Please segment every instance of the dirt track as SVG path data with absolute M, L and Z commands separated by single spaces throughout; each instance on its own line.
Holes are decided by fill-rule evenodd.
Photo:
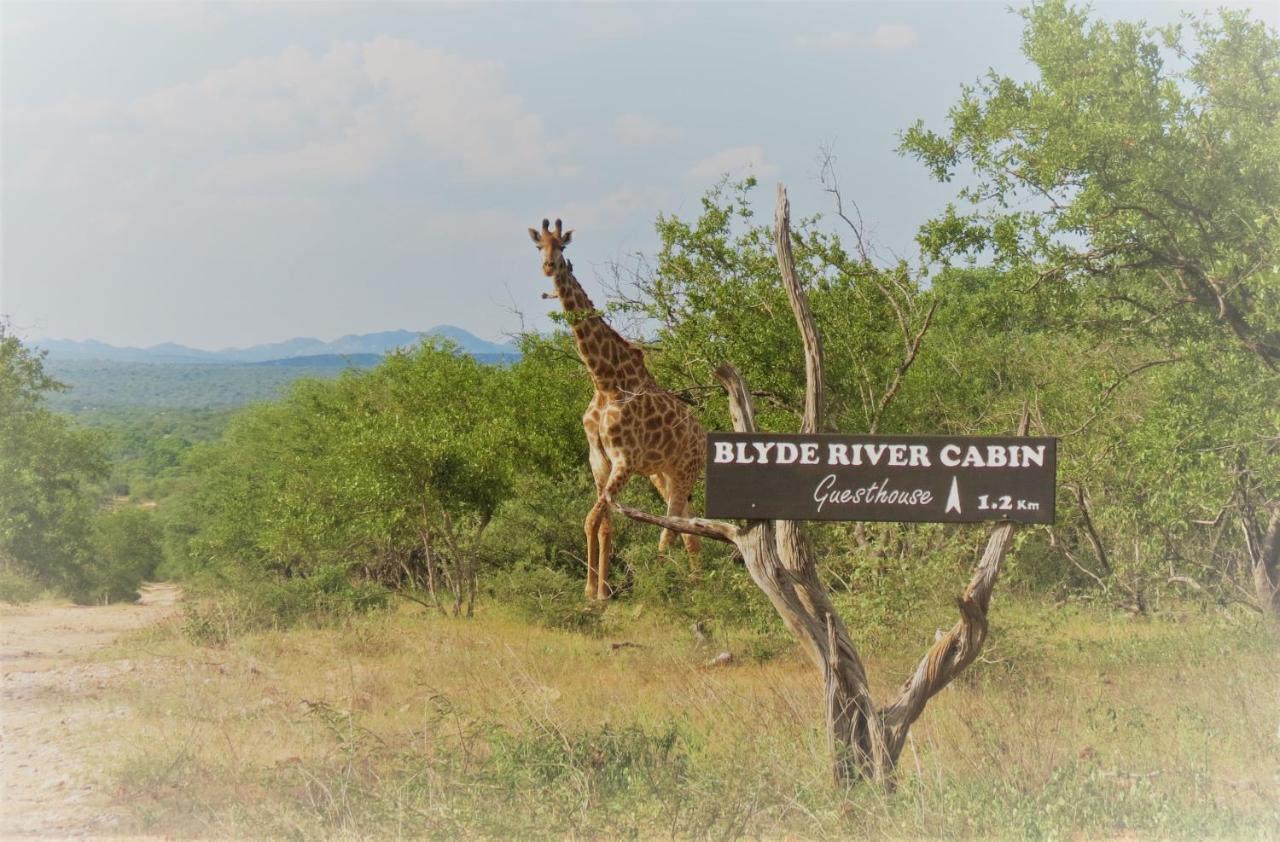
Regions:
M 84 656 L 113 642 L 120 634 L 156 623 L 173 614 L 180 593 L 175 585 L 146 585 L 140 603 L 97 607 L 50 604 L 20 607 L 0 605 L 0 839 L 29 836 L 57 838 L 112 835 L 116 819 L 110 808 L 108 794 L 99 792 L 90 778 L 88 760 L 97 747 L 94 737 L 98 725 L 120 714 L 101 703 L 99 691 L 111 681 L 136 669 L 130 661 L 88 662 Z

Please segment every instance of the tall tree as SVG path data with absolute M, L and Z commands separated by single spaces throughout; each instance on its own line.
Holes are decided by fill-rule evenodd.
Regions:
M 1224 384 L 1238 383 L 1232 424 L 1216 429 L 1224 512 L 1237 523 L 1260 606 L 1280 614 L 1280 467 L 1276 462 L 1279 424 L 1274 409 L 1280 351 L 1280 37 L 1264 24 L 1232 10 L 1158 30 L 1138 22 L 1102 23 L 1062 0 L 1047 0 L 1025 9 L 1024 52 L 1039 73 L 1029 82 L 994 73 L 963 92 L 943 133 L 916 125 L 904 134 L 902 147 L 945 182 L 963 173 L 962 203 L 921 228 L 921 243 L 934 259 L 987 258 L 1055 298 L 1074 321 L 1111 345 L 1131 344 L 1161 349 L 1144 367 L 1167 361 L 1195 369 L 1187 387 L 1167 397 L 1212 411 Z

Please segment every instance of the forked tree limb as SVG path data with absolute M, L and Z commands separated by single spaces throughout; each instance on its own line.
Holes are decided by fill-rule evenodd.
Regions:
M 882 720 L 889 735 L 891 756 L 896 760 L 904 745 L 910 727 L 923 711 L 929 699 L 941 690 L 978 656 L 984 643 L 988 629 L 987 618 L 992 593 L 1004 559 L 1011 545 L 1015 523 L 1003 522 L 995 526 L 968 586 L 957 602 L 961 617 L 949 632 L 936 641 L 919 664 L 896 698 L 881 710 Z M 1026 436 L 1029 425 L 1029 409 L 1024 405 L 1018 429 L 1018 436 Z

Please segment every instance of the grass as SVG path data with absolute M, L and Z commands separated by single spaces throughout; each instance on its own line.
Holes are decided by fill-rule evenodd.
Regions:
M 727 668 L 704 665 L 721 648 L 744 654 L 760 643 L 752 633 L 722 633 L 710 648 L 697 646 L 685 627 L 622 602 L 610 607 L 591 635 L 535 627 L 491 607 L 469 622 L 404 610 L 351 619 L 343 628 L 259 633 L 214 648 L 194 646 L 172 627 L 136 636 L 106 655 L 143 664 L 107 691 L 128 714 L 105 725 L 103 756 L 124 758 L 103 767 L 130 819 L 116 830 L 169 836 L 315 838 L 482 837 L 726 837 L 1275 838 L 1280 832 L 1280 640 L 1252 619 L 1193 614 L 1145 621 L 1083 609 L 1019 602 L 995 605 L 990 645 L 979 663 L 933 700 L 914 730 L 894 793 L 863 786 L 841 793 L 830 785 L 817 679 L 794 647 L 770 658 L 739 657 Z M 899 629 L 890 643 L 865 653 L 879 699 L 895 688 L 932 637 L 933 625 Z

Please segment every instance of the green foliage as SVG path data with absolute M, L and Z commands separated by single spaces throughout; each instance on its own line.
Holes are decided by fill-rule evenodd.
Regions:
M 704 418 L 712 428 L 728 429 L 727 406 L 710 373 L 722 362 L 733 362 L 756 393 L 761 428 L 783 430 L 795 428 L 803 405 L 804 370 L 799 337 L 779 275 L 771 225 L 757 223 L 750 201 L 755 179 L 718 185 L 703 198 L 701 216 L 691 221 L 663 214 L 656 223 L 661 245 L 653 271 L 640 273 L 634 294 L 616 308 L 655 323 L 657 352 L 649 357 L 659 381 L 677 390 L 686 389 L 703 405 Z M 898 429 L 891 401 L 905 331 L 911 338 L 922 326 L 932 298 L 904 263 L 881 269 L 846 249 L 839 237 L 823 231 L 815 218 L 793 223 L 793 248 L 798 274 L 809 286 L 810 304 L 824 335 L 824 367 L 829 390 L 827 410 L 828 427 L 839 430 Z
M 583 578 L 560 570 L 526 564 L 498 570 L 490 579 L 489 592 L 498 603 L 510 609 L 522 620 L 548 628 L 596 634 L 600 630 L 601 608 L 583 600 Z
M 305 626 L 319 628 L 348 622 L 357 615 L 386 607 L 390 596 L 384 588 L 354 579 L 348 566 L 339 563 L 316 566 L 305 576 L 283 579 L 238 571 L 230 576 L 210 573 L 196 580 L 183 607 L 182 633 L 190 640 L 201 645 L 222 646 L 241 635 L 266 630 Z
M 922 229 L 921 242 L 937 258 L 989 251 L 998 264 L 1030 280 L 1039 277 L 1080 291 L 1106 331 L 1144 336 L 1170 349 L 1203 342 L 1243 349 L 1273 368 L 1280 360 L 1280 174 L 1275 162 L 1280 155 L 1280 36 L 1244 13 L 1228 11 L 1160 31 L 1130 21 L 1103 25 L 1062 0 L 1049 0 L 1027 8 L 1023 46 L 1039 77 L 1024 83 L 995 73 L 966 91 L 950 114 L 950 131 L 941 135 L 918 124 L 904 134 L 902 147 L 945 181 L 964 166 L 975 179 L 959 196 L 974 208 L 967 214 L 955 208 Z
M 0 323 L 0 569 L 16 570 L 51 587 L 74 592 L 86 582 L 84 568 L 90 557 L 90 524 L 96 500 L 91 488 L 107 474 L 99 436 L 74 428 L 67 420 L 49 411 L 44 404 L 45 396 L 61 387 L 44 372 L 43 355 L 30 351 Z
M 0 603 L 22 604 L 36 600 L 47 592 L 47 586 L 30 573 L 15 567 L 5 566 L 0 568 Z
M 163 560 L 162 530 L 154 513 L 136 508 L 125 508 L 100 513 L 94 517 L 92 536 L 92 563 L 86 566 L 81 583 L 77 585 L 74 596 L 84 602 L 107 602 L 137 599 L 139 584 L 153 576 Z
M 565 398 L 583 389 L 576 381 L 566 389 L 571 369 L 552 341 L 527 340 L 525 358 L 510 368 L 487 367 L 447 346 L 424 345 L 412 351 L 393 354 L 369 372 L 348 372 L 335 381 L 298 381 L 281 402 L 254 406 L 234 416 L 220 440 L 194 448 L 184 462 L 189 477 L 168 514 L 171 554 L 189 570 L 236 570 L 283 581 L 311 577 L 316 569 L 343 564 L 356 578 L 394 587 L 449 589 L 457 612 L 474 592 L 481 543 L 520 476 L 567 467 L 566 453 L 582 449 L 578 407 L 570 407 Z M 559 444 L 570 428 L 577 448 Z
M 704 542 L 700 578 L 696 581 L 692 580 L 685 551 L 677 544 L 665 553 L 658 551 L 655 542 L 642 542 L 627 547 L 621 558 L 629 588 L 627 597 L 642 606 L 690 623 L 701 621 L 713 628 L 737 628 L 747 632 L 767 634 L 779 631 L 777 617 L 765 596 L 751 581 L 740 559 L 733 555 L 724 544 Z
M 920 242 L 930 256 L 946 261 L 988 257 L 1035 301 L 1056 333 L 1075 334 L 1071 372 L 1044 371 L 1038 382 L 1061 393 L 1080 419 L 1045 429 L 1067 434 L 1063 509 L 1076 530 L 1057 545 L 1083 578 L 1121 585 L 1141 607 L 1144 589 L 1176 572 L 1197 587 L 1211 586 L 1221 598 L 1239 598 L 1238 587 L 1254 576 L 1261 604 L 1270 601 L 1265 591 L 1280 585 L 1280 570 L 1261 548 L 1280 490 L 1276 369 L 1280 366 L 1280 72 L 1280 36 L 1263 24 L 1231 10 L 1158 31 L 1139 23 L 1104 24 L 1060 0 L 1028 7 L 1023 48 L 1039 75 L 1024 83 L 995 73 L 964 92 L 942 134 L 918 124 L 903 135 L 902 148 L 944 181 L 962 170 L 972 177 L 959 196 L 968 209 L 953 208 L 921 229 Z M 1083 540 L 1090 499 L 1099 542 Z
M 229 409 L 181 408 L 155 408 L 135 406 L 125 406 L 77 413 L 73 416 L 80 425 L 104 432 L 105 452 L 111 466 L 104 492 L 113 497 L 126 497 L 138 502 L 162 501 L 171 495 L 183 474 L 182 460 L 196 444 L 213 440 L 221 434 L 233 412 Z

